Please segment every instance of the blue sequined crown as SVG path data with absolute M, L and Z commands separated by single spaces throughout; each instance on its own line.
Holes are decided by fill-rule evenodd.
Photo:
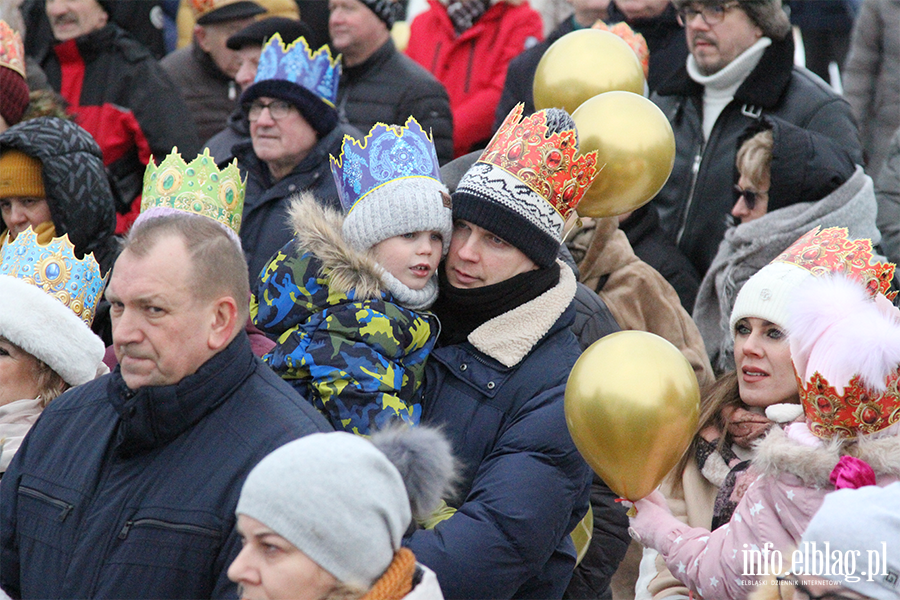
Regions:
M 341 72 L 340 56 L 333 58 L 327 45 L 313 53 L 302 36 L 286 47 L 279 33 L 275 33 L 267 42 L 261 53 L 254 83 L 266 80 L 284 80 L 297 84 L 310 91 L 334 108 Z
M 361 142 L 344 135 L 341 154 L 338 158 L 331 156 L 331 169 L 345 215 L 349 213 L 358 202 L 369 193 L 390 181 L 407 177 L 425 177 L 441 182 L 440 169 L 434 145 L 431 138 L 411 116 L 404 126 L 377 123 Z
M 46 293 L 56 298 L 70 309 L 90 327 L 105 283 L 98 264 L 91 253 L 79 260 L 75 257 L 74 248 L 67 235 L 55 238 L 46 245 L 40 245 L 33 230 L 29 228 L 17 235 L 14 241 L 8 243 L 0 258 L 0 274 L 16 278 L 37 287 Z

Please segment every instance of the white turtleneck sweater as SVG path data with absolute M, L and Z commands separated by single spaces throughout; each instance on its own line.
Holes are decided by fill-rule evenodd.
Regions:
M 772 40 L 767 37 L 762 37 L 725 67 L 711 75 L 702 75 L 693 56 L 689 55 L 687 61 L 687 71 L 692 80 L 704 86 L 703 109 L 703 128 L 704 140 L 708 139 L 711 131 L 722 110 L 731 102 L 737 90 L 747 77 L 757 66 L 766 48 L 772 44 Z

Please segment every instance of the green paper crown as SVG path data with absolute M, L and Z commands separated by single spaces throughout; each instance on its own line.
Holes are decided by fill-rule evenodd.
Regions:
M 245 187 L 235 160 L 220 171 L 208 149 L 187 165 L 175 147 L 158 167 L 150 160 L 144 177 L 141 213 L 157 208 L 177 210 L 209 217 L 239 234 L 245 197 Z

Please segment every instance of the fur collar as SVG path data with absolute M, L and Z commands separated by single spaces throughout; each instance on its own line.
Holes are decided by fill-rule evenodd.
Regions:
M 550 330 L 573 300 L 576 290 L 576 280 L 571 268 L 557 259 L 560 269 L 560 279 L 558 284 L 536 298 L 508 312 L 494 318 L 484 323 L 469 334 L 468 341 L 477 349 L 507 367 L 511 367 L 519 363 Z
M 354 290 L 356 300 L 362 301 L 376 298 L 389 291 L 394 301 L 412 310 L 422 310 L 431 306 L 437 295 L 437 275 L 435 274 L 422 290 L 413 290 L 401 282 L 378 264 L 371 254 L 357 251 L 342 235 L 343 214 L 333 209 L 324 207 L 317 202 L 311 193 L 303 193 L 292 201 L 289 211 L 290 221 L 294 229 L 299 246 L 317 257 L 321 263 L 320 275 L 328 279 L 330 289 L 342 293 Z
M 781 427 L 775 426 L 769 433 L 756 447 L 756 455 L 752 462 L 758 470 L 767 476 L 776 477 L 786 474 L 793 475 L 800 479 L 805 486 L 823 488 L 831 485 L 829 479 L 831 473 L 842 455 L 850 455 L 865 461 L 872 467 L 876 475 L 900 477 L 900 438 L 893 436 L 874 439 L 865 437 L 852 441 L 835 439 L 820 447 L 810 447 L 801 445 L 788 438 Z
M 293 199 L 289 211 L 290 222 L 294 230 L 299 246 L 316 256 L 322 264 L 321 274 L 327 274 L 330 287 L 338 292 L 345 293 L 355 290 L 356 299 L 360 301 L 379 297 L 385 289 L 381 276 L 382 269 L 369 254 L 357 251 L 343 238 L 342 231 L 343 215 L 336 210 L 324 207 L 316 201 L 311 193 L 305 192 Z

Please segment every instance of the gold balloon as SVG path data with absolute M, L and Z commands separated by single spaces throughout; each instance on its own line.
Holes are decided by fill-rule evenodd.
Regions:
M 596 95 L 615 90 L 622 90 L 642 94 L 644 90 L 644 80 L 643 69 L 635 53 L 625 41 L 613 33 L 592 29 L 583 29 L 566 34 L 551 45 L 541 58 L 534 77 L 533 90 L 534 104 L 537 109 L 556 107 L 565 109 L 570 114 L 586 101 Z
M 578 449 L 587 462 L 616 494 L 633 501 L 644 497 L 654 490 L 683 454 L 696 430 L 699 412 L 699 387 L 690 363 L 676 347 L 661 337 L 643 331 L 623 331 L 606 336 L 589 347 L 577 361 L 570 374 L 565 393 L 565 410 L 568 429 Z
M 609 92 L 589 99 L 571 115 L 577 126 L 580 153 L 598 150 L 597 165 L 603 168 L 577 207 L 578 214 L 587 217 L 604 217 L 620 215 L 638 208 L 653 198 L 666 182 L 674 166 L 675 148 L 674 135 L 670 124 L 660 109 L 648 99 L 628 92 Z

